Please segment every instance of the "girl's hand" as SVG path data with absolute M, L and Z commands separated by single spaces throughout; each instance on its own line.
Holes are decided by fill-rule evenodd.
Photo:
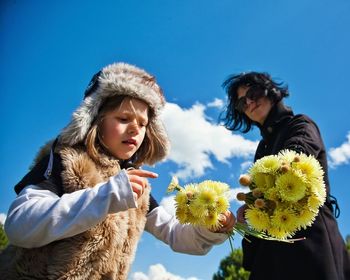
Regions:
M 237 220 L 239 223 L 246 224 L 245 213 L 246 209 L 248 208 L 247 204 L 245 204 L 241 206 L 237 211 Z
M 145 178 L 157 178 L 158 174 L 155 173 L 150 171 L 138 169 L 131 169 L 126 171 L 130 182 L 134 197 L 135 201 L 136 200 L 141 197 L 144 192 L 145 188 L 148 187 L 148 180 Z
M 232 212 L 228 210 L 224 213 L 220 214 L 220 219 L 221 227 L 217 230 L 216 230 L 212 232 L 221 233 L 226 233 L 232 231 L 233 228 L 236 222 L 236 219 Z

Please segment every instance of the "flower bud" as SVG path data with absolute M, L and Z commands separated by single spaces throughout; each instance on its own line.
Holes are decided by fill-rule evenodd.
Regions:
M 187 192 L 186 195 L 189 200 L 193 198 L 193 193 L 191 192 Z
M 266 205 L 264 200 L 260 198 L 259 198 L 255 200 L 254 205 L 256 207 L 260 209 L 265 207 L 265 205 Z
M 248 186 L 252 183 L 252 179 L 250 175 L 246 174 L 242 175 L 241 175 L 239 179 L 239 183 L 243 186 Z
M 280 166 L 280 171 L 283 173 L 285 173 L 289 171 L 290 170 L 290 166 L 286 163 L 282 163 L 281 168 Z
M 258 188 L 256 188 L 252 190 L 252 193 L 253 197 L 258 198 L 263 196 L 263 195 L 262 191 Z
M 238 201 L 245 201 L 246 197 L 246 194 L 242 192 L 238 192 L 240 193 L 237 193 L 236 197 Z
M 301 160 L 299 155 L 296 155 L 293 160 L 293 162 L 300 162 L 300 160 Z

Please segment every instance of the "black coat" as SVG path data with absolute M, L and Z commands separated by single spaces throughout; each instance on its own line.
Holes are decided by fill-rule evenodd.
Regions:
M 293 237 L 307 237 L 302 241 L 298 241 L 292 244 L 281 242 L 269 241 L 248 237 L 252 243 L 243 240 L 243 267 L 251 272 L 250 280 L 298 280 L 350 280 L 350 258 L 345 246 L 345 243 L 339 231 L 337 222 L 332 212 L 332 206 L 327 198 L 327 203 L 322 207 L 313 225 L 305 230 L 300 231 Z M 292 111 L 280 102 L 273 107 L 263 126 L 259 126 L 262 137 L 256 152 L 255 160 L 262 158 L 263 156 L 275 154 L 284 149 L 288 149 L 314 156 L 318 159 L 325 173 L 324 177 L 328 196 L 330 192 L 327 171 L 327 159 L 324 145 L 318 127 L 311 119 L 304 115 L 294 115 Z

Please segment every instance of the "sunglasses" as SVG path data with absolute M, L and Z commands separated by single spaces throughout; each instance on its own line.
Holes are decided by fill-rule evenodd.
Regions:
M 268 90 L 260 86 L 251 86 L 247 91 L 245 96 L 240 97 L 235 103 L 235 108 L 238 112 L 242 113 L 246 110 L 248 106 L 247 103 L 247 99 L 248 99 L 255 102 L 256 101 L 261 98 L 267 96 Z

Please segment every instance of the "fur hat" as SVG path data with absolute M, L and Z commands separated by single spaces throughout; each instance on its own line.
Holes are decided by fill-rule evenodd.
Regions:
M 160 88 L 156 82 L 154 77 L 142 69 L 125 63 L 115 63 L 105 67 L 93 77 L 85 93 L 84 99 L 80 105 L 73 114 L 70 122 L 62 131 L 59 137 L 59 142 L 64 145 L 69 145 L 71 146 L 84 140 L 93 122 L 98 114 L 99 110 L 107 98 L 120 95 L 126 95 L 131 97 L 140 99 L 149 105 L 154 112 L 154 117 L 150 120 L 153 124 L 158 136 L 163 144 L 165 150 L 162 154 L 162 158 L 167 154 L 169 147 L 168 137 L 160 118 L 160 113 L 165 104 L 165 99 Z

